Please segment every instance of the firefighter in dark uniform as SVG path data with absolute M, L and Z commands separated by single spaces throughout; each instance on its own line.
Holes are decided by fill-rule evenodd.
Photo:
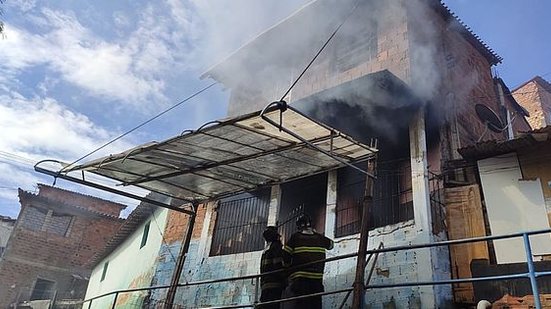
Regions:
M 268 244 L 262 255 L 260 271 L 263 273 L 283 269 L 283 249 L 279 234 L 276 227 L 269 225 L 263 233 L 264 238 Z M 281 299 L 281 296 L 286 284 L 286 277 L 283 271 L 278 273 L 267 275 L 261 277 L 261 302 Z M 269 309 L 277 309 L 281 307 L 279 303 L 262 305 L 258 308 Z
M 307 215 L 301 215 L 296 221 L 298 232 L 291 235 L 284 247 L 284 265 L 292 268 L 289 272 L 289 289 L 291 296 L 296 296 L 324 292 L 323 277 L 325 262 L 323 262 L 294 269 L 296 266 L 315 261 L 326 259 L 326 250 L 332 249 L 334 245 L 333 241 L 323 235 L 316 232 L 312 227 L 311 218 Z M 322 296 L 315 296 L 313 297 L 305 298 L 295 301 L 292 307 L 304 309 L 307 308 L 322 308 Z

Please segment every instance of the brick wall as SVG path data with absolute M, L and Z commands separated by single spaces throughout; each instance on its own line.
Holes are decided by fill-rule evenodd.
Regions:
M 527 109 L 530 115 L 527 119 L 533 129 L 541 128 L 551 124 L 551 84 L 539 77 L 535 77 L 512 92 L 514 97 L 520 105 Z
M 346 55 L 358 59 L 350 62 L 356 64 L 347 70 L 338 70 L 335 66 L 335 48 L 347 43 L 346 36 L 337 34 L 327 48 L 295 87 L 287 100 L 292 102 L 329 88 L 374 72 L 386 69 L 407 83 L 420 97 L 429 101 L 439 122 L 441 133 L 443 160 L 458 158 L 455 149 L 474 143 L 485 133 L 484 140 L 493 139 L 504 139 L 506 135 L 485 131 L 484 125 L 477 117 L 474 110 L 475 104 L 484 104 L 497 112 L 499 105 L 490 69 L 491 65 L 485 57 L 457 31 L 437 12 L 419 0 L 409 1 L 396 0 L 381 2 L 366 8 L 360 7 L 347 23 L 355 24 L 376 19 L 376 55 L 367 57 L 365 49 Z M 232 89 L 229 105 L 229 115 L 242 114 L 260 109 L 276 97 L 262 93 L 286 88 L 279 84 L 289 84 L 286 77 L 261 85 L 251 85 L 251 89 L 243 86 Z M 289 72 L 299 72 L 299 68 L 289 68 Z
M 54 187 L 51 187 L 43 184 L 39 184 L 39 194 L 44 197 L 54 199 L 59 202 L 71 205 L 75 205 L 113 216 L 118 217 L 121 211 L 126 208 L 126 205 L 121 204 L 95 197 L 65 190 Z
M 349 35 L 336 35 L 332 41 L 292 91 L 287 101 L 292 102 L 326 89 L 360 77 L 370 73 L 386 69 L 405 81 L 409 80 L 409 62 L 407 25 L 406 12 L 401 1 L 372 2 L 369 7 L 360 6 L 346 23 L 353 26 L 368 23 L 376 23 L 375 52 L 367 56 L 362 52 L 365 48 L 347 54 L 347 58 L 354 58 L 347 61 L 354 64 L 350 68 L 339 66 L 336 62 L 335 52 L 337 48 L 350 44 L 350 36 L 358 35 L 351 29 L 346 29 L 346 25 L 342 32 Z M 306 65 L 306 61 L 295 67 L 283 68 L 289 70 L 289 77 L 264 83 L 264 89 L 258 85 L 254 85 L 250 88 L 241 87 L 232 89 L 229 105 L 229 115 L 232 116 L 258 110 L 282 93 L 290 84 L 294 72 L 299 72 Z M 308 46 L 313 52 L 316 48 L 315 46 Z
M 72 207 L 71 205 L 82 206 L 74 203 L 88 199 L 87 205 L 91 207 L 97 203 L 97 199 L 84 196 L 75 199 L 76 193 L 49 187 L 41 187 L 40 193 L 36 195 L 19 191 L 21 210 L 12 235 L 6 249 L 4 258 L 0 263 L 0 307 L 5 307 L 21 293 L 22 297 L 28 296 L 34 285 L 36 278 L 40 278 L 56 282 L 55 286 L 59 293 L 59 298 L 77 297 L 83 296 L 84 290 L 80 290 L 71 295 L 71 290 L 75 289 L 77 278 L 72 275 L 89 276 L 91 269 L 86 265 L 95 253 L 101 250 L 118 229 L 123 221 L 117 218 L 84 211 Z M 109 204 L 103 200 L 104 208 L 117 215 L 122 208 L 119 204 L 114 204 L 108 209 Z

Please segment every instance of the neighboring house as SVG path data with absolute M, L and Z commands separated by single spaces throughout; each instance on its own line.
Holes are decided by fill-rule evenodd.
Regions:
M 515 89 L 512 93 L 514 97 L 530 114 L 528 121 L 533 129 L 537 129 L 551 125 L 551 84 L 540 76 L 536 76 Z
M 39 184 L 39 193 L 35 194 L 19 190 L 21 209 L 13 230 L 0 263 L 0 307 L 5 308 L 11 304 L 37 300 L 51 300 L 55 296 L 58 300 L 69 299 L 79 300 L 83 298 L 91 271 L 87 264 L 92 256 L 103 247 L 119 228 L 124 220 L 119 218 L 120 212 L 127 206 L 94 197 Z
M 0 216 L 0 260 L 1 260 L 7 244 L 10 236 L 13 230 L 16 220 L 6 216 Z
M 551 125 L 543 128 L 527 132 L 512 140 L 504 141 L 486 141 L 458 150 L 467 161 L 461 171 L 474 174 L 471 182 L 446 189 L 449 233 L 450 238 L 458 238 L 515 233 L 521 231 L 548 230 L 551 226 L 551 162 L 549 158 L 551 151 Z M 523 272 L 526 268 L 526 255 L 522 238 L 516 238 L 453 246 L 452 251 L 452 262 L 454 266 L 454 277 L 484 276 Z M 531 294 L 529 281 L 511 281 L 480 282 L 473 285 L 469 284 L 460 284 L 456 290 L 456 298 L 483 298 L 493 302 L 503 297 L 505 293 L 519 297 Z M 538 271 L 551 271 L 551 238 L 548 233 L 530 237 L 535 266 Z M 551 293 L 551 281 L 547 276 L 537 280 L 540 293 Z
M 523 118 L 527 112 L 511 97 L 503 81 L 492 76 L 491 67 L 502 60 L 441 3 L 435 0 L 407 0 L 372 1 L 364 0 L 356 9 L 311 68 L 284 100 L 306 114 L 366 144 L 374 137 L 378 140 L 378 163 L 370 221 L 369 248 L 398 246 L 439 241 L 447 238 L 445 205 L 456 202 L 447 191 L 448 187 L 473 182 L 473 173 L 458 173 L 454 164 L 460 157 L 457 149 L 485 140 L 506 140 L 529 128 Z M 361 207 L 364 194 L 365 176 L 349 168 L 342 168 L 200 205 L 181 277 L 179 283 L 257 274 L 263 248 L 262 231 L 267 225 L 277 225 L 286 239 L 294 229 L 294 220 L 302 211 L 310 214 L 318 231 L 336 241 L 330 256 L 358 252 Z M 334 29 L 349 13 L 355 1 L 319 0 L 313 2 L 260 35 L 203 75 L 218 81 L 231 91 L 228 114 L 236 116 L 259 110 L 282 95 Z M 373 259 L 367 267 L 376 267 L 370 284 L 405 283 L 448 279 L 454 275 L 449 249 L 442 247 L 380 254 L 374 266 Z M 473 303 L 474 296 L 454 300 L 451 285 L 438 285 L 366 290 L 365 302 L 373 308 L 443 308 L 455 302 Z M 186 308 L 253 303 L 256 287 L 251 279 L 178 288 L 174 303 Z M 326 291 L 352 287 L 356 270 L 354 258 L 326 264 L 324 280 Z M 475 113 L 476 104 L 481 104 L 495 111 L 507 127 L 500 132 L 491 132 Z M 163 257 L 157 261 L 153 284 L 169 284 L 174 263 Z M 344 294 L 324 296 L 324 307 L 337 308 L 343 300 Z M 146 297 L 151 304 L 163 303 L 165 292 L 154 292 Z M 231 172 L 222 181 L 245 178 L 238 172 Z M 165 226 L 165 233 L 183 222 L 174 220 Z M 137 248 L 131 247 L 118 255 L 132 254 Z M 178 243 L 174 241 L 171 252 L 178 252 Z M 294 161 L 312 159 L 305 156 Z M 137 238 L 141 230 L 134 231 Z
M 145 287 L 158 284 L 152 281 L 154 277 L 158 278 L 167 277 L 169 281 L 162 284 L 169 284 L 179 250 L 179 245 L 184 233 L 184 227 L 187 223 L 182 216 L 177 213 L 142 202 L 128 217 L 122 226 L 105 247 L 97 252 L 91 262 L 93 268 L 86 293 L 86 299 L 116 290 Z M 152 298 L 149 291 L 121 294 L 119 295 L 116 304 L 117 308 L 139 308 L 158 305 L 150 299 Z M 113 296 L 99 299 L 92 302 L 91 308 L 111 308 L 113 301 Z M 162 270 L 156 267 L 161 263 L 165 266 Z

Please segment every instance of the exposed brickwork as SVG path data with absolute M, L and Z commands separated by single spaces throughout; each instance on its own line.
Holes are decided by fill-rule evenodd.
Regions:
M 512 92 L 514 97 L 520 105 L 527 109 L 530 114 L 528 120 L 532 129 L 536 129 L 541 128 L 547 125 L 551 125 L 551 84 L 545 80 L 538 76 L 537 76 L 516 89 Z
M 36 279 L 40 278 L 56 282 L 56 288 L 59 298 L 69 298 L 82 297 L 86 287 L 84 281 L 78 280 L 73 275 L 85 277 L 89 276 L 91 269 L 86 265 L 97 251 L 101 250 L 122 224 L 123 220 L 117 218 L 124 206 L 99 199 L 81 195 L 77 193 L 46 186 L 41 186 L 38 196 L 23 191 L 19 191 L 21 210 L 12 235 L 6 249 L 4 258 L 0 263 L 0 307 L 5 308 L 21 293 L 21 301 L 29 297 Z M 96 212 L 96 204 L 100 205 L 101 212 L 109 215 L 103 215 Z M 82 209 L 89 209 L 94 211 L 87 211 Z
M 117 217 L 118 217 L 121 211 L 126 208 L 126 205 L 121 204 L 95 197 L 48 186 L 43 184 L 39 184 L 40 195 L 46 198 L 54 199 L 60 202 L 81 207 Z M 63 190 L 63 194 L 59 193 Z
M 193 230 L 192 239 L 199 239 L 201 236 L 202 230 L 204 223 L 207 206 L 206 204 L 201 204 L 203 205 L 200 205 L 197 211 L 194 228 Z
M 167 222 L 165 227 L 164 236 L 165 241 L 169 244 L 176 242 L 180 242 L 185 234 L 186 229 L 189 221 L 189 215 L 182 213 L 174 211 L 169 211 L 167 218 Z

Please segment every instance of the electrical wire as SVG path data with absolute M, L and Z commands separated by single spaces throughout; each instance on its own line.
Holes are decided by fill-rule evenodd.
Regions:
M 158 118 L 172 110 L 202 93 L 219 83 L 218 82 L 214 82 L 196 92 L 165 110 L 152 117 L 129 130 L 122 134 L 109 141 L 92 151 L 74 161 L 60 170 L 59 173 L 63 172 L 63 171 L 77 163 L 111 144 L 120 139 L 140 128 Z
M 355 4 L 352 9 L 344 19 L 337 27 L 328 38 L 315 55 L 302 71 L 299 75 L 287 90 L 282 96 L 280 100 L 281 102 L 287 96 L 300 80 L 308 70 L 322 52 L 337 33 L 350 17 L 354 12 L 357 8 L 361 0 L 357 0 Z

